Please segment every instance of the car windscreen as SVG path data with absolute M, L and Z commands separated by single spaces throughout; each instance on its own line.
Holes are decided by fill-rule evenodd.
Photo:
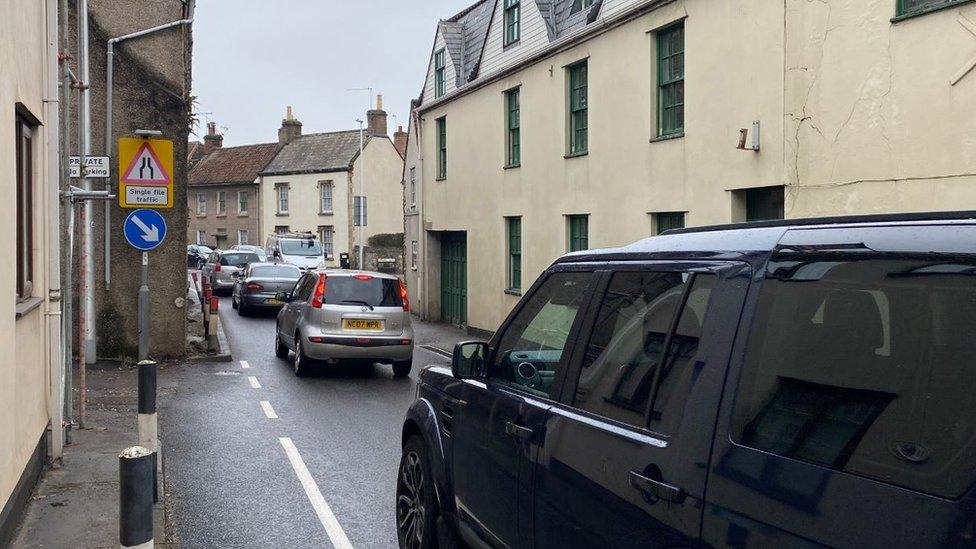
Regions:
M 280 247 L 281 251 L 283 255 L 303 256 L 309 256 L 322 255 L 322 249 L 317 240 L 280 240 Z
M 301 271 L 296 268 L 284 266 L 258 266 L 251 269 L 251 276 L 259 278 L 281 278 L 297 280 L 301 276 Z
M 221 255 L 218 262 L 223 266 L 243 267 L 250 263 L 258 262 L 259 258 L 256 253 L 226 253 Z
M 384 279 L 360 275 L 362 276 L 351 276 L 331 277 L 327 278 L 325 302 L 332 305 L 367 305 L 371 307 L 402 307 L 402 300 L 400 295 L 398 281 L 394 279 Z

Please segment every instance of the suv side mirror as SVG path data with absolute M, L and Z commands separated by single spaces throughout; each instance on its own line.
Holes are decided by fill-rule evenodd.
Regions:
M 482 379 L 486 378 L 487 370 L 487 359 L 489 352 L 488 343 L 481 341 L 467 341 L 456 344 L 453 351 L 452 362 L 452 373 L 456 379 Z

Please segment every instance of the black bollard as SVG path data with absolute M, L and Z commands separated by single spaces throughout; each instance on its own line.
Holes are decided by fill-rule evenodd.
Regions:
M 120 544 L 121 548 L 153 547 L 153 484 L 154 466 L 153 453 L 145 448 L 137 446 L 124 450 L 120 455 L 120 516 Z
M 159 450 L 158 443 L 157 394 L 157 367 L 155 361 L 145 360 L 138 364 L 138 416 L 139 444 L 153 453 L 154 468 L 153 473 L 153 502 L 158 502 L 158 490 L 157 463 Z

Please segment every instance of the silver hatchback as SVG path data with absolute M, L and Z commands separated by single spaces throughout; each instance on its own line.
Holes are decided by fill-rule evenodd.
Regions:
M 286 303 L 278 315 L 276 324 L 275 353 L 280 358 L 287 358 L 290 350 L 296 354 L 293 364 L 296 375 L 303 376 L 315 361 L 334 363 L 341 360 L 392 363 L 394 374 L 398 377 L 407 376 L 411 370 L 414 344 L 408 295 L 404 282 L 396 276 L 375 272 L 340 270 L 320 270 L 304 273 L 290 293 L 280 292 L 275 298 Z

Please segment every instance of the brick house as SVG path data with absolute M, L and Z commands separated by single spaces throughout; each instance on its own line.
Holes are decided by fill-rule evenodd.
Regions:
M 206 153 L 190 172 L 188 186 L 188 226 L 187 241 L 219 248 L 225 248 L 237 244 L 260 245 L 260 208 L 258 175 L 276 156 L 280 149 L 279 143 L 272 143 L 222 148 L 222 136 L 215 134 L 215 126 L 211 123 L 204 141 Z

